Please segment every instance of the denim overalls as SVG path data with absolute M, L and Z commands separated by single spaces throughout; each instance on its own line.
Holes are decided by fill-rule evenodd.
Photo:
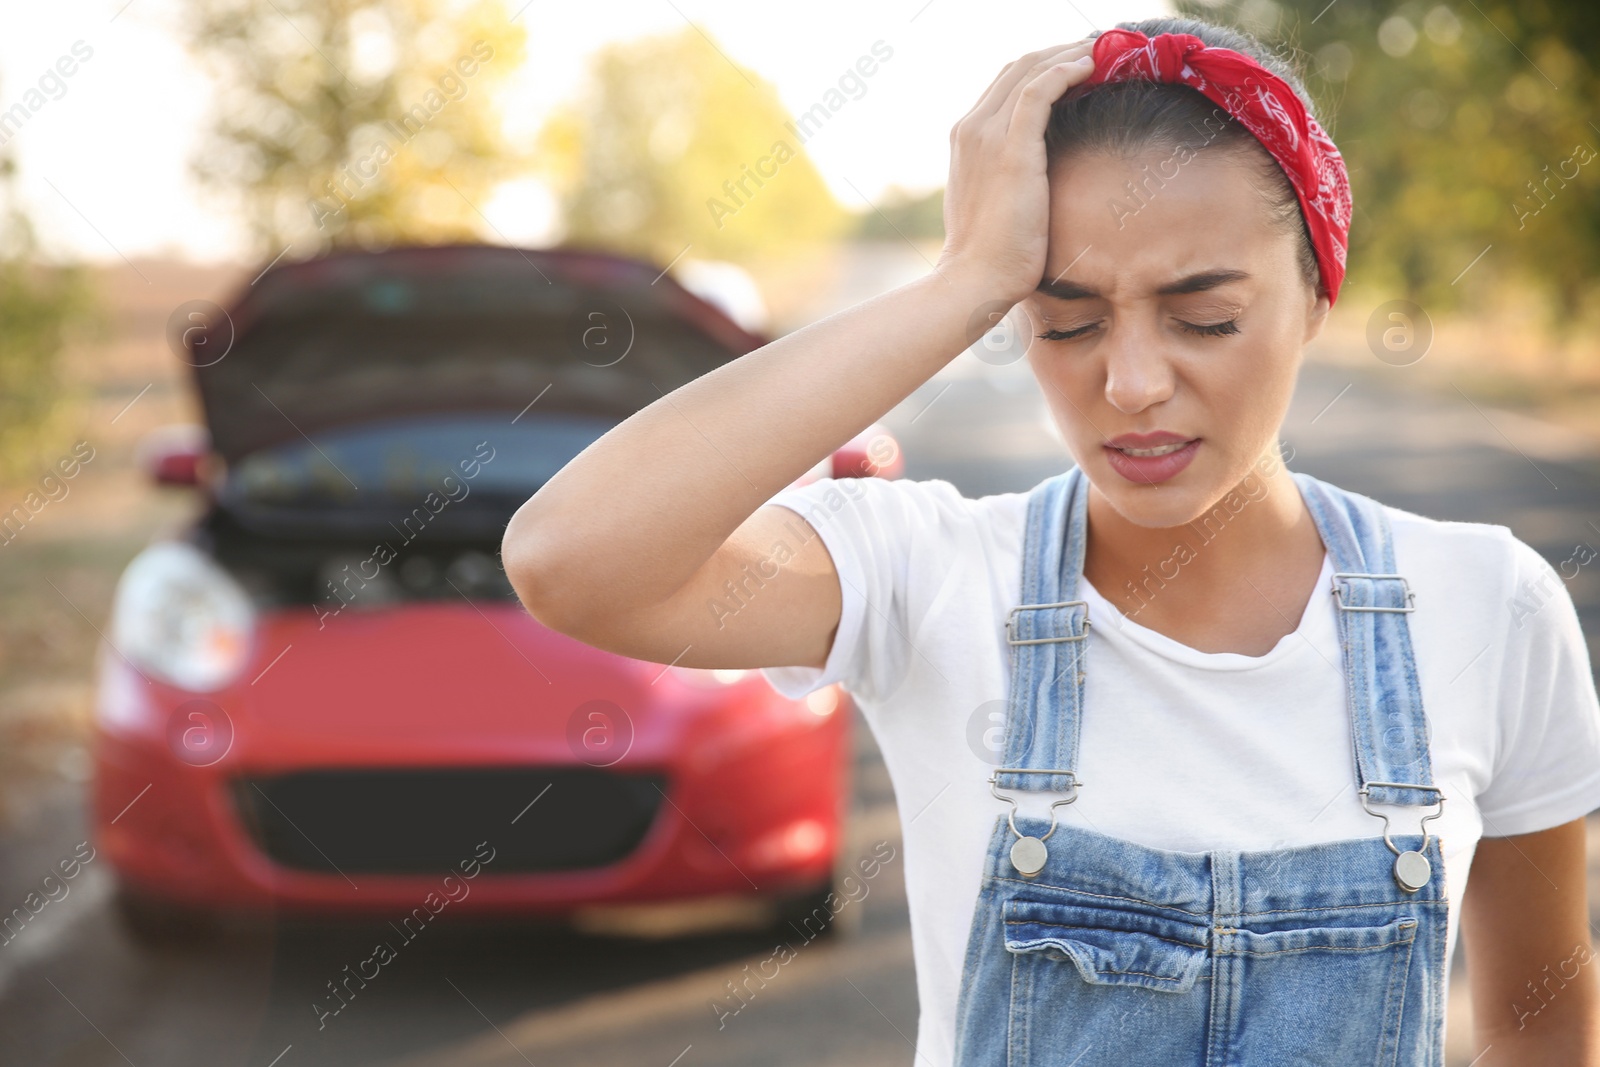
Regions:
M 1040 484 L 1028 497 L 1021 603 L 1007 618 L 1007 638 L 1013 657 L 1003 764 L 990 779 L 991 790 L 1012 807 L 995 821 L 969 936 L 958 1002 L 954 1060 L 958 1067 L 1304 1067 L 1441 1067 L 1448 901 L 1439 838 L 1424 825 L 1442 812 L 1443 792 L 1433 786 L 1428 738 L 1406 616 L 1414 596 L 1395 569 L 1387 519 L 1377 502 L 1300 473 L 1293 474 L 1335 568 L 1333 583 L 1361 804 L 1384 824 L 1374 836 L 1269 850 L 1185 852 L 1153 848 L 1055 820 L 1058 806 L 1075 801 L 1084 676 L 1079 657 L 1089 630 L 1086 602 L 1075 598 L 1085 553 L 1088 481 L 1076 467 Z M 1020 789 L 1065 793 L 1044 816 L 1021 813 L 1011 795 Z M 1423 833 L 1389 834 L 1389 817 L 1369 804 L 1411 805 L 1396 816 Z M 1197 768 L 1196 780 L 1223 780 L 1229 767 Z M 1183 804 L 1181 788 L 1172 789 L 1171 804 Z

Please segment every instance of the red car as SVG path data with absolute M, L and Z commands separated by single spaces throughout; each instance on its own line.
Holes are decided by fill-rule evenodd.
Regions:
M 164 445 L 149 460 L 159 482 L 194 485 L 207 496 L 204 514 L 181 538 L 152 545 L 130 563 L 119 584 L 98 672 L 93 819 L 97 844 L 118 873 L 120 912 L 140 936 L 165 935 L 222 912 L 416 915 L 452 911 L 560 917 L 584 907 L 738 896 L 826 925 L 849 789 L 850 703 L 836 686 L 790 702 L 753 671 L 684 669 L 610 655 L 543 627 L 519 606 L 497 562 L 501 532 L 514 509 L 592 440 L 659 396 L 765 342 L 649 264 L 592 252 L 456 246 L 338 254 L 268 270 L 228 308 L 182 308 L 169 329 L 193 369 L 209 437 Z M 898 476 L 901 466 L 891 438 L 872 430 L 805 476 Z

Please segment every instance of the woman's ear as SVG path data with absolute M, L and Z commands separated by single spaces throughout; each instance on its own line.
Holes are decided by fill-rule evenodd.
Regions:
M 1303 344 L 1307 344 L 1319 335 L 1324 325 L 1332 303 L 1325 292 L 1319 287 L 1316 291 L 1314 301 L 1311 305 L 1307 318 Z

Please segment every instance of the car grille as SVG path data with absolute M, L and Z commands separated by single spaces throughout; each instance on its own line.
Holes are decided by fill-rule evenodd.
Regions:
M 331 873 L 435 874 L 453 871 L 485 841 L 494 849 L 494 860 L 483 869 L 495 873 L 575 871 L 609 865 L 629 855 L 644 837 L 663 798 L 666 778 L 659 775 L 627 775 L 587 768 L 489 768 L 315 770 L 270 777 L 234 779 L 232 783 L 237 810 L 258 847 L 277 864 L 298 870 Z

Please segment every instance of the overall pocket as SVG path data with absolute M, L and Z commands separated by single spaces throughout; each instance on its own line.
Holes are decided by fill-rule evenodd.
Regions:
M 1017 898 L 1001 902 L 1005 950 L 1011 961 L 1006 1047 L 1008 1067 L 1070 1063 L 1078 1067 L 1162 1067 L 1203 1062 L 1217 1051 L 1239 1064 L 1294 1063 L 1300 1067 L 1398 1067 L 1407 1018 L 1426 1017 L 1427 977 L 1411 964 L 1420 918 L 1410 915 L 1307 917 L 1308 922 L 1351 922 L 1347 925 L 1297 925 L 1276 915 L 1266 929 L 1212 928 L 1208 920 L 1120 907 Z M 1213 996 L 1217 983 L 1227 983 L 1226 996 Z
M 1006 949 L 1014 954 L 1035 954 L 1051 960 L 1072 962 L 1082 980 L 1094 985 L 1141 987 L 1169 992 L 1186 992 L 1192 988 L 1206 960 L 1206 935 L 1204 926 L 1130 910 L 1016 898 L 1003 903 Z
M 1003 901 L 1004 948 L 1011 961 L 1004 1063 L 1009 1067 L 1060 1067 L 1180 1067 L 1201 1062 L 1210 994 L 1206 924 L 1178 916 L 1122 907 L 1017 898 Z

